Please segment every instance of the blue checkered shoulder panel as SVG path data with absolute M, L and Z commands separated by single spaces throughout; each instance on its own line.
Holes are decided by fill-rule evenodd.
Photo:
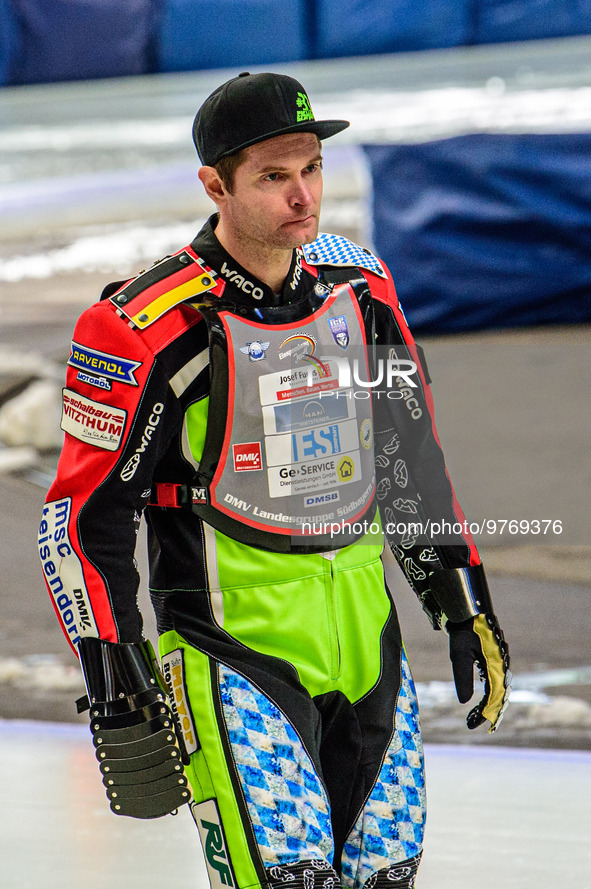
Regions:
M 320 233 L 315 241 L 302 247 L 306 262 L 311 265 L 350 266 L 366 269 L 384 278 L 386 274 L 380 261 L 370 252 L 344 237 L 330 234 Z

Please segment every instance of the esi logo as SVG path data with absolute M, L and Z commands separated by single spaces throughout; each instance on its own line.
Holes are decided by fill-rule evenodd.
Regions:
M 342 449 L 339 431 L 339 424 L 330 424 L 332 425 L 314 429 L 304 432 L 296 432 L 291 434 L 292 444 L 292 460 L 296 463 L 306 459 L 318 459 L 340 453 Z

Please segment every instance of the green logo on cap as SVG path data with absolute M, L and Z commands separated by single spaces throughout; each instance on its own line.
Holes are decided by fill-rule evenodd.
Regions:
M 297 112 L 297 121 L 301 122 L 309 120 L 314 120 L 314 116 L 307 95 L 302 92 L 298 92 L 297 105 L 299 110 Z

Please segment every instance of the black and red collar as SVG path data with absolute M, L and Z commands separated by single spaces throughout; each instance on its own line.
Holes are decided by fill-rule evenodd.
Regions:
M 298 301 L 308 294 L 316 281 L 317 273 L 306 264 L 302 250 L 298 248 L 294 249 L 291 265 L 280 294 L 275 294 L 271 288 L 243 267 L 222 246 L 215 234 L 215 230 L 218 220 L 218 214 L 214 214 L 207 221 L 191 244 L 191 248 L 200 259 L 217 274 L 220 280 L 225 282 L 224 294 L 239 302 L 253 303 L 263 306 L 277 306 Z

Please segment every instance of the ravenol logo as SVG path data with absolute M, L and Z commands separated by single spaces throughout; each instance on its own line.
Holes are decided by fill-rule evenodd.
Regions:
M 142 363 L 98 351 L 72 342 L 71 351 L 68 364 L 81 370 L 92 371 L 110 379 L 135 386 L 139 385 L 133 373 L 141 366 Z

